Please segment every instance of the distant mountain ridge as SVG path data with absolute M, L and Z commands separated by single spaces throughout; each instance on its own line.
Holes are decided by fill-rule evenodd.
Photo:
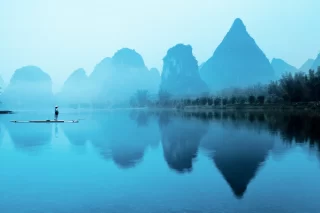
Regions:
M 286 73 L 294 73 L 298 72 L 298 69 L 295 67 L 289 64 L 283 60 L 278 58 L 273 58 L 271 64 L 275 72 L 275 75 L 277 79 L 279 79 Z
M 314 59 L 308 59 L 299 69 L 299 71 L 306 72 L 308 72 L 311 68 L 314 62 Z
M 264 84 L 280 78 L 284 73 L 289 72 L 294 73 L 299 71 L 308 72 L 309 69 L 317 70 L 320 65 L 320 53 L 315 60 L 309 58 L 299 69 L 278 58 L 273 58 L 271 63 L 248 32 L 246 27 L 241 19 L 237 17 L 219 45 L 214 51 L 210 58 L 199 66 L 197 59 L 193 54 L 191 45 L 178 44 L 168 49 L 163 61 L 163 66 L 161 72 L 155 68 L 148 69 L 142 56 L 134 49 L 126 48 L 122 48 L 115 52 L 111 57 L 107 57 L 101 60 L 94 68 L 93 72 L 88 76 L 85 70 L 81 68 L 74 71 L 65 82 L 61 90 L 57 96 L 58 97 L 70 102 L 84 102 L 88 103 L 97 102 L 107 102 L 128 101 L 139 90 L 146 90 L 151 94 L 156 96 L 161 91 L 168 91 L 170 94 L 178 96 L 200 96 L 211 92 L 230 88 L 251 86 L 260 83 Z M 50 76 L 38 67 L 34 66 L 26 66 L 17 70 L 13 75 L 4 94 L 7 98 L 16 93 L 21 96 L 16 101 L 11 98 L 10 101 L 15 102 L 20 102 L 26 98 L 34 101 L 36 94 L 41 94 L 48 98 L 52 99 L 52 82 Z M 4 84 L 0 76 L 0 87 Z M 23 92 L 29 93 L 23 97 Z
M 318 67 L 320 67 L 320 52 L 314 61 L 313 64 L 311 68 L 312 69 L 316 71 L 317 71 Z

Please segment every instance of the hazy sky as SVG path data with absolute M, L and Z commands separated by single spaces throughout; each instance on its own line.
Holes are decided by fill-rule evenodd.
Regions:
M 244 22 L 248 31 L 270 60 L 274 57 L 281 58 L 293 65 L 298 67 L 309 58 L 315 58 L 320 49 L 320 15 L 320 0 L 195 0 L 69 0 L 0 0 L 0 74 L 7 83 L 15 69 L 27 65 L 37 65 L 50 74 L 54 82 L 54 89 L 57 90 L 72 71 L 82 66 L 90 74 L 95 66 L 104 57 L 111 56 L 119 49 L 123 47 L 133 48 L 142 55 L 147 66 L 162 69 L 162 60 L 168 48 L 178 43 L 192 44 L 193 52 L 200 64 L 208 59 L 221 41 L 236 17 L 240 17 Z

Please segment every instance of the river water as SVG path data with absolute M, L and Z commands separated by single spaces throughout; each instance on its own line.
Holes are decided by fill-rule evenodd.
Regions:
M 115 111 L 61 113 L 58 119 L 81 119 L 79 123 L 41 124 L 21 124 L 8 122 L 12 120 L 52 119 L 54 114 L 45 112 L 23 112 L 11 115 L 0 115 L 0 213 L 67 213 L 71 212 L 82 213 L 103 213 L 107 212 L 118 213 L 203 213 L 276 213 L 320 213 L 320 197 L 320 117 L 303 114 L 228 112 L 196 113 L 183 113 L 164 111 L 113 110 Z

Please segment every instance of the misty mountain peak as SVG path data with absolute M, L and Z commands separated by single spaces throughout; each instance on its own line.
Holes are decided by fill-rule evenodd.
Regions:
M 256 43 L 254 39 L 250 36 L 246 29 L 246 28 L 241 19 L 236 19 L 228 32 L 220 44 L 214 52 L 212 57 L 202 66 L 200 71 L 202 78 L 212 90 L 219 90 L 230 87 L 241 87 L 259 83 L 264 83 L 268 82 L 274 78 L 274 71 L 269 61 L 263 52 Z
M 124 65 L 135 68 L 141 68 L 145 67 L 144 61 L 141 55 L 138 53 L 133 49 L 126 48 L 122 48 L 116 52 L 112 58 L 113 63 L 116 65 Z
M 69 77 L 66 81 L 65 83 L 76 82 L 80 81 L 84 79 L 87 79 L 88 77 L 85 70 L 82 68 L 78 68 L 80 69 L 75 70 Z
M 314 59 L 308 59 L 299 69 L 300 71 L 307 72 L 309 71 L 309 68 L 310 70 L 314 62 Z
M 35 82 L 46 81 L 51 83 L 51 77 L 40 68 L 36 66 L 25 66 L 16 70 L 13 75 L 10 81 L 11 83 L 15 83 L 17 81 L 24 81 Z
M 112 58 L 108 57 L 106 57 L 98 63 L 95 67 L 93 71 L 90 75 L 89 77 L 96 85 L 99 81 L 100 83 L 106 79 L 111 71 L 114 70 L 113 64 L 112 62 Z
M 194 60 L 195 58 L 192 53 L 192 49 L 191 45 L 177 44 L 177 45 L 171 48 L 167 51 L 167 55 L 165 56 L 164 61 L 170 59 L 172 57 L 178 57 L 182 59 L 182 58 L 186 57 Z
M 236 18 L 233 23 L 230 29 L 230 31 L 245 32 L 246 32 L 246 28 L 243 22 L 240 18 Z
M 271 61 L 271 65 L 272 65 L 274 69 L 275 67 L 273 66 L 281 66 L 288 65 L 287 62 L 286 63 L 283 59 L 277 58 L 273 58 Z
M 195 94 L 199 95 L 208 90 L 207 86 L 201 79 L 198 70 L 198 63 L 192 52 L 192 48 L 191 45 L 178 44 L 168 50 L 166 55 L 163 59 L 163 70 L 161 76 L 161 80 L 160 89 L 168 92 L 173 95 L 184 96 L 195 95 Z
M 298 71 L 299 70 L 295 67 L 289 64 L 283 60 L 279 58 L 273 58 L 271 62 L 271 66 L 272 66 L 275 72 L 275 76 L 280 79 L 285 73 L 294 73 Z
M 61 92 L 58 96 L 59 104 L 70 103 L 74 103 L 72 104 L 79 103 L 85 103 L 88 99 L 89 96 L 90 98 L 89 91 L 87 88 L 89 85 L 89 79 L 84 69 L 83 68 L 79 68 L 72 73 L 65 82 L 62 88 Z
M 84 69 L 82 68 L 80 68 L 76 70 L 71 74 L 70 78 L 72 76 L 86 76 L 86 73 Z
M 311 69 L 316 70 L 317 70 L 320 65 L 320 52 L 314 61 L 312 66 Z
M 43 105 L 48 105 L 52 104 L 53 99 L 52 86 L 52 82 L 50 76 L 40 68 L 36 66 L 24 66 L 24 67 L 17 69 L 12 76 L 9 84 L 4 92 L 3 96 L 4 102 L 9 105 L 21 107 L 31 106 L 36 107 Z

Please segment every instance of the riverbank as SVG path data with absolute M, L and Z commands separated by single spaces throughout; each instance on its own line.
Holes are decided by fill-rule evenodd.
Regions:
M 318 102 L 314 102 L 312 103 L 303 103 L 281 104 L 230 104 L 218 106 L 211 106 L 207 105 L 203 106 L 199 105 L 193 106 L 183 106 L 177 107 L 178 110 L 189 111 L 201 111 L 222 110 L 234 110 L 255 111 L 294 111 L 298 110 L 309 111 L 320 111 L 320 103 Z
M 164 111 L 170 111 L 203 112 L 208 112 L 217 110 L 236 111 L 315 111 L 320 112 L 320 102 L 312 102 L 308 103 L 302 103 L 280 104 L 272 104 L 268 103 L 260 104 L 250 104 L 246 103 L 242 104 L 229 104 L 216 106 L 214 105 L 182 105 L 162 106 L 136 107 L 124 107 L 108 108 L 96 109 L 88 108 L 90 109 L 84 108 L 73 109 L 71 108 L 65 108 L 60 112 L 69 113 L 75 113 L 75 112 L 79 113 L 97 111 L 103 111 L 126 110 L 141 110 Z M 50 109 L 44 109 L 42 110 L 19 110 L 14 112 L 35 112 L 34 111 L 40 112 L 45 111 L 46 113 Z M 13 114 L 13 111 L 7 110 L 0 110 L 0 114 Z

